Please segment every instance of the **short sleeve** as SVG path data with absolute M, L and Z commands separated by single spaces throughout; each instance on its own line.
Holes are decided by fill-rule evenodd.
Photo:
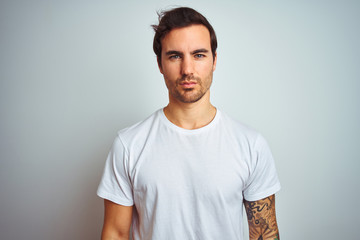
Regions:
M 114 142 L 106 160 L 105 166 L 102 178 L 97 191 L 97 195 L 102 198 L 106 199 L 118 204 L 126 206 L 131 206 L 134 204 L 132 186 L 129 175 L 128 156 L 127 152 L 119 136 L 118 135 Z
M 245 188 L 243 192 L 244 198 L 248 201 L 256 201 L 267 197 L 279 191 L 281 187 L 277 174 L 273 157 L 269 147 L 265 139 L 259 134 L 255 142 L 251 158 L 250 171 L 250 175 L 246 184 Z

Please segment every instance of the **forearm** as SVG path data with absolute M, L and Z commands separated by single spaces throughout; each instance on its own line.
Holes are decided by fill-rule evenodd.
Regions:
M 249 233 L 249 240 L 278 240 L 280 239 L 278 231 L 273 231 L 270 233 L 264 232 L 266 233 L 257 233 L 259 232 L 252 233 L 250 230 Z

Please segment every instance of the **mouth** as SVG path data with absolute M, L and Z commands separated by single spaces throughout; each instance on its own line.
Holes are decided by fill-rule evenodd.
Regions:
M 181 86 L 185 88 L 190 88 L 194 87 L 197 83 L 192 81 L 184 81 L 180 83 Z

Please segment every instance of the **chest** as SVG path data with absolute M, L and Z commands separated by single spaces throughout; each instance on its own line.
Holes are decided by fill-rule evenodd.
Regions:
M 243 189 L 249 174 L 248 161 L 248 155 L 245 148 L 229 143 L 229 139 L 193 138 L 180 138 L 172 137 L 171 140 L 167 139 L 155 141 L 144 147 L 138 157 L 137 162 L 133 169 L 132 174 L 135 201 L 145 197 L 152 201 L 161 197 L 165 197 L 167 201 L 175 202 L 180 200 L 192 202 L 197 201 L 242 201 L 242 189 Z

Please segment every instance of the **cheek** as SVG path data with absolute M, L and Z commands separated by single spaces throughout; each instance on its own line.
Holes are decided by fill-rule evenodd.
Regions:
M 178 71 L 179 72 L 176 66 L 172 65 L 171 66 L 167 66 L 163 67 L 163 73 L 164 77 L 169 78 L 167 79 L 171 79 L 175 78 L 176 79 L 178 75 Z
M 171 89 L 173 85 L 174 86 L 176 81 L 178 77 L 178 76 L 173 73 L 173 72 L 168 69 L 164 68 L 166 69 L 163 68 L 163 75 L 165 82 L 165 83 L 168 88 L 170 87 Z
M 209 61 L 201 63 L 198 67 L 199 70 L 204 73 L 212 71 L 214 71 L 215 65 L 214 66 L 213 61 Z

